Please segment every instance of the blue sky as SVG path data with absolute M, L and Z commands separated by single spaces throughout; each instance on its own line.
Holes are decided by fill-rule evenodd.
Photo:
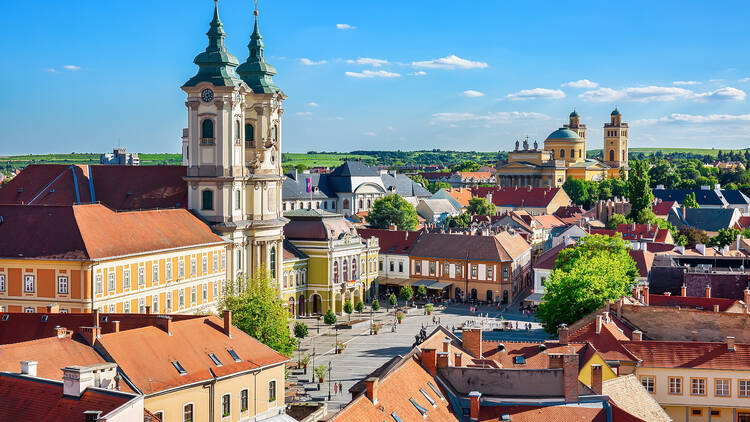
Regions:
M 348 151 L 355 149 L 451 149 L 493 151 L 510 149 L 517 138 L 541 139 L 565 122 L 575 106 L 589 128 L 588 149 L 600 148 L 603 124 L 616 103 L 631 126 L 631 146 L 750 148 L 750 110 L 746 93 L 750 90 L 750 32 L 746 31 L 750 10 L 744 2 L 671 1 L 614 3 L 610 2 L 402 1 L 342 1 L 260 0 L 260 19 L 267 60 L 279 70 L 275 80 L 289 97 L 285 104 L 283 148 L 285 152 Z M 112 1 L 78 1 L 38 0 L 31 2 L 6 2 L 3 7 L 4 23 L 0 30 L 3 129 L 0 134 L 0 154 L 105 151 L 118 144 L 139 152 L 179 152 L 181 129 L 186 125 L 185 94 L 178 88 L 197 71 L 192 58 L 204 48 L 213 6 L 212 0 Z M 220 0 L 220 9 L 230 51 L 244 62 L 251 28 L 252 1 Z

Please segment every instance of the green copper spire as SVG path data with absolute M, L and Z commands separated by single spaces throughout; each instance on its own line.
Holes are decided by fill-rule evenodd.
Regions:
M 210 24 L 210 28 L 207 34 L 209 41 L 206 50 L 195 57 L 194 61 L 199 67 L 198 73 L 184 84 L 187 86 L 194 86 L 201 82 L 209 82 L 216 86 L 237 86 L 242 82 L 235 72 L 235 69 L 239 63 L 236 57 L 228 52 L 224 44 L 226 34 L 223 29 L 223 25 L 219 18 L 218 5 L 218 1 L 215 1 L 215 5 L 213 18 Z
M 254 28 L 248 48 L 249 50 L 249 56 L 247 60 L 237 68 L 237 72 L 245 83 L 256 93 L 263 93 L 272 94 L 280 92 L 280 88 L 275 85 L 272 78 L 276 73 L 276 69 L 265 61 L 263 54 L 264 45 L 258 27 L 258 12 L 256 8 L 254 12 L 255 18 Z

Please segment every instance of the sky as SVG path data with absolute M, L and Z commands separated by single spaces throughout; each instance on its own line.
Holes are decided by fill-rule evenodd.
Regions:
M 750 55 L 749 6 L 741 1 L 634 1 L 623 3 L 591 1 L 444 1 L 260 0 L 260 25 L 267 61 L 277 68 L 276 83 L 286 94 L 282 144 L 283 152 L 441 149 L 491 151 L 512 149 L 515 139 L 541 140 L 565 122 L 574 106 L 588 128 L 588 149 L 601 148 L 603 125 L 616 105 L 630 125 L 630 147 L 695 147 L 724 149 L 750 147 Z M 103 152 L 120 145 L 134 152 L 180 152 L 181 133 L 187 122 L 186 95 L 179 87 L 198 71 L 192 59 L 205 48 L 214 3 L 210 0 L 179 0 L 83 1 L 36 0 L 4 2 L 0 44 L 4 56 L 0 66 L 0 122 L 0 155 L 31 153 Z M 219 5 L 229 51 L 242 62 L 247 58 L 253 6 L 250 0 L 220 0 Z

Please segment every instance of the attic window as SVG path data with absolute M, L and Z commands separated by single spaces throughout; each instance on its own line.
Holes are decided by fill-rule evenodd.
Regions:
M 433 383 L 429 381 L 428 380 L 428 385 L 438 397 L 442 400 L 444 400 L 444 397 L 437 387 L 435 387 Z
M 104 315 L 106 316 L 102 316 L 101 318 L 101 322 L 105 322 L 104 323 L 108 322 L 108 316 Z
M 515 356 L 514 359 L 514 364 L 525 364 L 525 357 L 523 356 Z
M 45 315 L 41 316 L 41 322 L 47 322 L 48 318 L 48 315 Z
M 424 389 L 420 388 L 419 390 L 428 401 L 434 408 L 436 405 L 436 403 L 434 399 L 432 399 Z
M 228 349 L 228 352 L 230 355 L 235 361 L 236 362 L 240 362 L 241 360 L 236 352 L 232 349 Z
M 181 375 L 186 375 L 187 373 L 187 372 L 181 364 L 177 361 L 171 361 L 172 364 L 179 373 Z
M 395 411 L 391 413 L 391 415 L 395 422 L 402 422 L 402 421 L 398 415 L 397 415 Z
M 418 404 L 413 398 L 409 398 L 409 400 L 420 413 L 421 415 L 426 416 L 427 410 L 427 409 Z
M 221 361 L 217 358 L 215 354 L 211 353 L 208 354 L 208 355 L 214 363 L 215 364 L 218 366 L 222 366 L 222 365 Z
M 7 321 L 9 319 L 9 315 L 8 314 L 4 314 L 3 316 L 2 314 L 2 321 Z

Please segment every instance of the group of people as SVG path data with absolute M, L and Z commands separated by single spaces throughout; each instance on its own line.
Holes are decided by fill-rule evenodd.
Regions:
M 334 395 L 342 394 L 343 396 L 344 390 L 343 384 L 340 382 L 335 382 L 334 381 L 333 386 Z

